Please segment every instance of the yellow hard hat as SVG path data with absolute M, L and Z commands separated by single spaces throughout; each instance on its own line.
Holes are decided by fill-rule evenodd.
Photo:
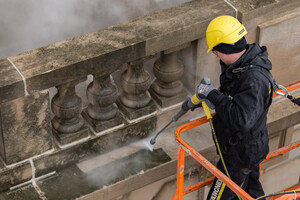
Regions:
M 221 43 L 232 44 L 233 44 L 238 41 L 244 36 L 247 34 L 247 31 L 243 24 L 242 24 L 235 18 L 231 16 L 225 15 L 217 17 L 210 22 L 206 31 L 206 39 L 208 47 L 207 53 L 215 46 Z

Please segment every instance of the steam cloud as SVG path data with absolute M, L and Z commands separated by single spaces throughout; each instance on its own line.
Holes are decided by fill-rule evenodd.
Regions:
M 190 0 L 101 0 L 42 0 L 0 0 L 0 58 L 5 58 L 14 55 L 59 41 L 79 35 L 97 30 L 109 26 L 127 21 L 134 18 L 189 1 Z

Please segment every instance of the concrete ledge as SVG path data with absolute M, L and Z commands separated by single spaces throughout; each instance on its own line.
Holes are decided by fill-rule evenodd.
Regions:
M 283 85 L 287 85 L 299 81 L 299 74 L 297 73 L 299 66 L 300 58 L 296 55 L 299 55 L 300 49 L 300 41 L 299 37 L 298 32 L 300 32 L 300 26 L 297 25 L 300 19 L 300 7 L 296 7 L 293 11 L 291 8 L 287 14 L 264 22 L 258 25 L 257 30 L 257 40 L 260 45 L 264 45 L 268 48 L 269 58 L 273 64 L 272 68 L 272 73 L 277 82 Z M 279 30 L 286 30 L 284 31 L 277 31 Z
M 269 18 L 274 16 L 278 14 L 287 12 L 292 9 L 300 6 L 300 2 L 296 0 L 256 0 L 252 1 L 234 0 L 227 0 L 232 3 L 233 6 L 237 8 L 238 12 L 238 17 L 242 22 L 250 20 L 254 18 L 263 17 Z

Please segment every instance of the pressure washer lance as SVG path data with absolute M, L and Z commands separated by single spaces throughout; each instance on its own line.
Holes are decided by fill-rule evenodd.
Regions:
M 174 116 L 173 116 L 171 121 L 156 134 L 155 137 L 150 140 L 150 144 L 153 145 L 156 143 L 156 139 L 160 133 L 162 133 L 171 123 L 176 121 L 188 111 L 189 110 L 184 110 L 183 108 Z
M 161 133 L 173 122 L 175 122 L 186 113 L 190 109 L 188 108 L 199 104 L 203 101 L 205 101 L 208 106 L 213 109 L 214 108 L 212 104 L 207 100 L 205 99 L 200 99 L 195 93 L 190 99 L 190 101 L 188 101 L 188 107 L 184 106 L 182 106 L 180 111 L 174 116 L 173 116 L 171 121 L 156 134 L 155 137 L 150 140 L 150 144 L 153 145 L 156 143 L 156 139 L 160 133 Z M 210 84 L 210 79 L 208 77 L 204 77 L 201 81 L 200 83 L 209 84 Z

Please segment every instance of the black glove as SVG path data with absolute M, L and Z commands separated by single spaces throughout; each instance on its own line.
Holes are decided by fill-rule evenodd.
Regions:
M 188 97 L 182 104 L 182 110 L 187 111 L 189 110 L 194 111 L 194 109 L 195 109 L 202 106 L 201 103 L 197 104 L 198 105 L 193 104 L 190 97 Z
M 213 85 L 209 84 L 200 83 L 200 85 L 198 87 L 197 92 L 197 96 L 199 99 L 203 98 L 207 98 L 208 94 L 213 90 L 216 89 Z

